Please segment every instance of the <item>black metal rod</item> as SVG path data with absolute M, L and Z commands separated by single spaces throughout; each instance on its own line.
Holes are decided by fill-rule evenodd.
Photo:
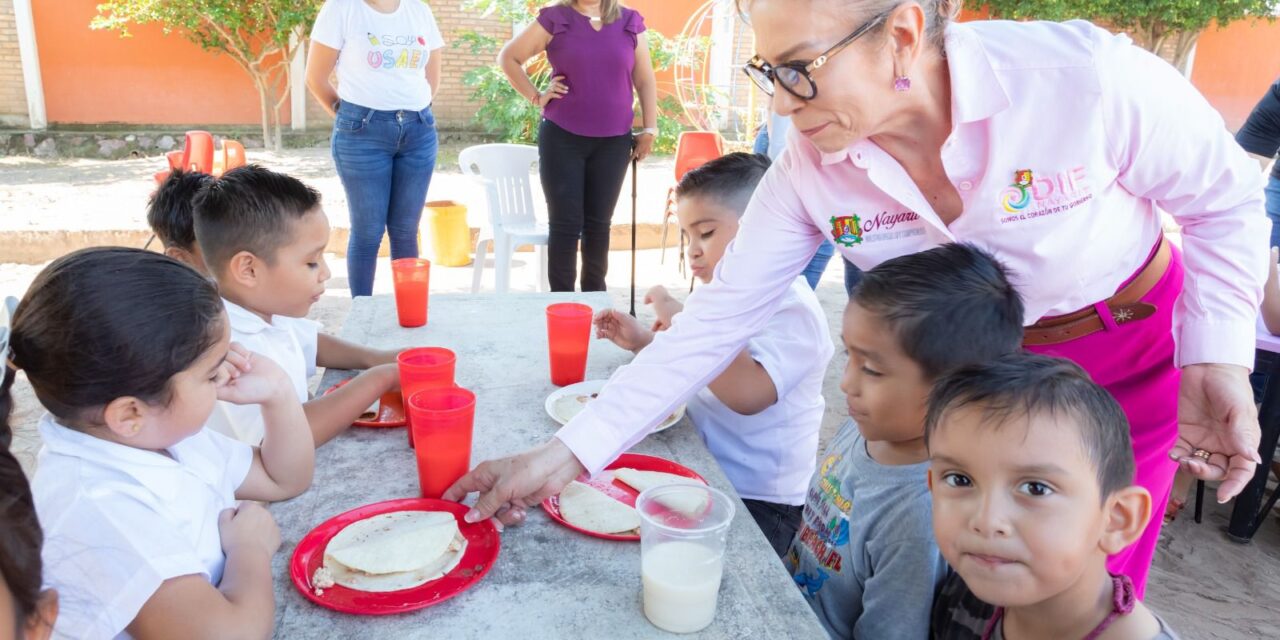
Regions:
M 630 315 L 636 318 L 636 262 L 637 240 L 637 173 L 638 161 L 633 155 L 632 162 L 631 199 L 631 271 L 630 294 Z

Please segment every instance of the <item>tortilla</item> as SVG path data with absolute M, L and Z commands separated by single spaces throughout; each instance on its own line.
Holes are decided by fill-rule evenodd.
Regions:
M 577 527 L 599 533 L 609 534 L 632 533 L 640 527 L 640 516 L 633 507 L 627 505 L 584 483 L 573 481 L 559 495 L 559 509 L 562 517 L 569 523 Z
M 662 472 L 638 470 L 631 468 L 614 469 L 614 478 L 641 492 L 656 486 L 676 484 L 706 486 L 703 482 L 693 478 Z M 709 502 L 709 495 L 705 492 L 689 492 L 662 496 L 656 499 L 660 504 L 691 517 L 696 516 L 704 511 Z
M 354 570 L 327 559 L 326 567 L 330 569 L 334 582 L 345 587 L 365 592 L 387 592 L 413 588 L 443 577 L 457 567 L 466 551 L 467 540 L 459 533 L 451 543 L 448 551 L 430 563 L 411 571 L 383 574 L 370 574 Z
M 456 518 L 453 514 L 444 512 L 404 511 L 384 514 L 353 523 L 342 530 L 327 545 L 324 554 L 324 567 L 328 569 L 335 584 L 362 591 L 381 592 L 411 588 L 443 576 L 459 563 L 466 547 L 466 540 L 459 531 Z
M 585 408 L 586 404 L 593 400 L 597 394 L 568 394 L 556 399 L 553 406 L 556 413 L 563 421 L 567 422 L 573 418 Z
M 598 392 L 589 394 L 567 394 L 555 399 L 553 403 L 553 410 L 562 422 L 566 423 L 582 412 L 586 405 L 598 397 Z M 658 426 L 655 431 L 661 430 L 674 424 L 675 412 L 666 418 Z

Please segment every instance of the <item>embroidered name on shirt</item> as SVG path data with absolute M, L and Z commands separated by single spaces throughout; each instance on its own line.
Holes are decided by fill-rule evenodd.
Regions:
M 867 219 L 857 215 L 830 218 L 832 226 L 831 236 L 835 242 L 847 247 L 851 247 L 867 242 L 879 242 L 915 236 L 924 235 L 924 227 L 895 230 L 896 227 L 912 225 L 921 221 L 920 215 L 910 211 L 891 213 L 887 211 L 883 211 Z
M 1001 224 L 1023 221 L 1064 212 L 1080 206 L 1092 199 L 1093 195 L 1083 166 L 1078 166 L 1048 177 L 1037 177 L 1031 169 L 1021 169 L 1014 172 L 1013 183 L 1000 192 L 1000 203 L 1003 211 L 1011 215 L 1001 216 Z

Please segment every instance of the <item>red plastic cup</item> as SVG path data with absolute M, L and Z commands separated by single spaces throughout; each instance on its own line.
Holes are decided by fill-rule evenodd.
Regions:
M 455 372 L 456 356 L 451 350 L 440 347 L 424 347 L 410 349 L 400 352 L 396 358 L 400 375 L 401 395 L 407 401 L 415 393 L 430 388 L 455 386 L 454 376 Z M 412 415 L 408 414 L 409 427 L 408 432 L 409 446 L 414 447 L 414 435 L 412 427 Z
M 476 396 L 469 390 L 457 387 L 437 387 L 422 390 L 409 396 L 408 413 L 417 444 L 415 450 L 422 497 L 439 499 L 448 488 L 469 471 Z
M 558 303 L 547 306 L 546 311 L 549 349 L 550 375 L 552 383 L 558 386 L 563 386 L 580 382 L 584 379 L 593 313 L 592 307 L 577 303 Z
M 430 264 L 428 260 L 417 258 L 404 258 L 391 261 L 394 281 L 394 292 L 399 323 L 403 327 L 418 327 L 427 324 Z

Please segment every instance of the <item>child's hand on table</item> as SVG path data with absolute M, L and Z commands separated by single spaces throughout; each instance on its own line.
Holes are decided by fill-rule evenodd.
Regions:
M 272 360 L 249 351 L 237 343 L 232 343 L 218 374 L 219 378 L 217 393 L 218 399 L 240 405 L 251 404 L 265 404 L 281 398 L 294 398 L 294 391 L 291 382 L 285 372 Z
M 670 327 L 672 319 L 676 314 L 683 310 L 683 305 L 672 297 L 665 287 L 658 285 L 650 289 L 646 294 L 644 302 L 653 306 L 657 319 L 651 328 L 653 332 L 663 331 Z
M 596 337 L 609 340 L 621 348 L 634 352 L 639 352 L 653 340 L 653 333 L 645 328 L 634 318 L 628 314 L 611 309 L 605 309 L 596 314 L 594 321 L 596 328 Z
M 241 501 L 236 509 L 226 509 L 219 515 L 218 524 L 222 547 L 226 555 L 231 556 L 236 550 L 262 551 L 270 558 L 281 546 L 281 534 L 273 517 L 261 504 L 249 501 Z

